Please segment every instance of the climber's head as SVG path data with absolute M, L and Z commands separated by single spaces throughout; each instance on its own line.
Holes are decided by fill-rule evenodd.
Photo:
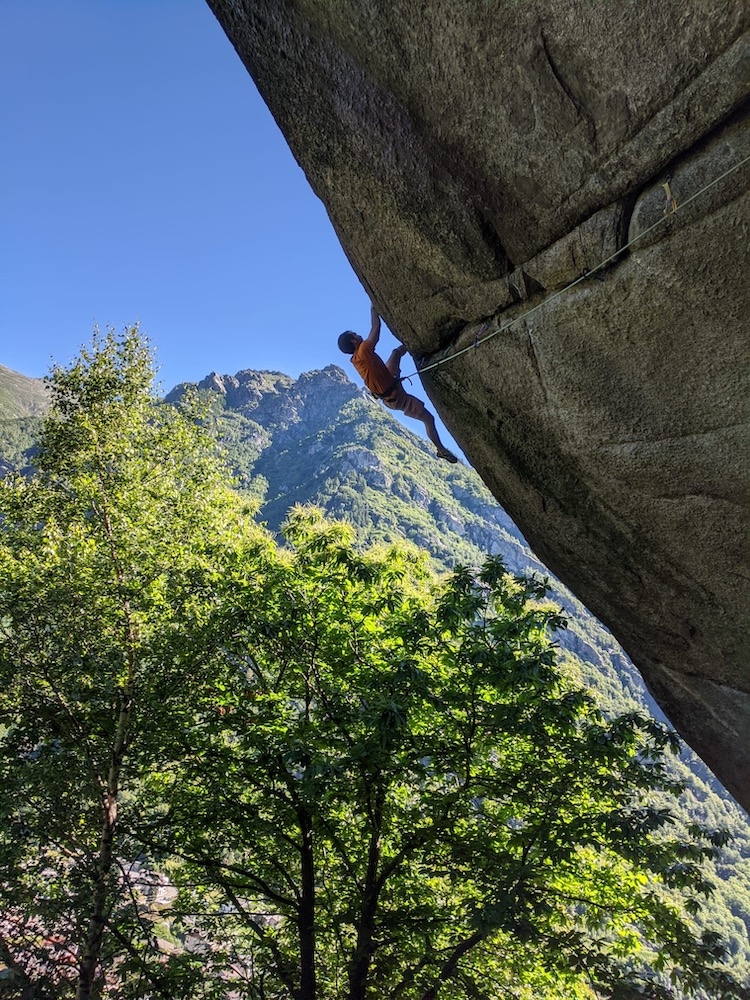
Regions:
M 362 342 L 363 338 L 352 331 L 345 331 L 338 337 L 338 347 L 344 354 L 353 355 L 358 347 Z

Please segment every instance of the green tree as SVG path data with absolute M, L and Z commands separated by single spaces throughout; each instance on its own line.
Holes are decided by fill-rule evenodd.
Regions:
M 139 781 L 151 768 L 168 766 L 180 748 L 179 734 L 213 697 L 214 660 L 222 657 L 221 638 L 211 628 L 213 606 L 220 598 L 221 582 L 241 553 L 269 546 L 266 538 L 251 521 L 216 458 L 214 445 L 198 428 L 194 416 L 157 403 L 153 389 L 153 366 L 149 348 L 136 329 L 100 337 L 69 368 L 55 367 L 48 380 L 53 406 L 44 424 L 35 477 L 5 479 L 0 489 L 0 867 L 0 957 L 13 972 L 10 995 L 91 997 L 128 980 L 135 995 L 170 995 L 153 945 L 155 928 L 144 904 L 149 874 L 132 816 Z
M 201 412 L 164 407 L 154 398 L 151 354 L 136 329 L 101 337 L 70 366 L 51 372 L 52 409 L 44 425 L 36 476 L 2 481 L 0 514 L 0 959 L 12 974 L 7 992 L 13 997 L 222 998 L 320 1000 L 584 997 L 628 987 L 650 963 L 652 997 L 672 983 L 686 995 L 731 996 L 717 939 L 696 937 L 689 916 L 709 889 L 701 865 L 716 849 L 710 835 L 696 827 L 685 837 L 670 836 L 671 813 L 650 798 L 656 789 L 678 790 L 664 770 L 672 735 L 634 713 L 607 722 L 560 670 L 549 632 L 562 622 L 538 583 L 509 577 L 494 559 L 477 575 L 462 570 L 437 585 L 411 548 L 355 553 L 350 530 L 298 509 L 290 516 L 282 549 L 254 524 L 201 427 Z
M 228 680 L 221 714 L 185 734 L 184 767 L 152 776 L 148 793 L 155 809 L 151 848 L 182 862 L 174 877 L 184 885 L 180 905 L 196 927 L 226 950 L 213 953 L 226 977 L 229 955 L 240 995 L 256 1000 L 524 998 L 606 995 L 636 987 L 653 996 L 685 995 L 732 996 L 715 936 L 697 937 L 688 917 L 711 890 L 702 869 L 722 839 L 696 827 L 686 839 L 670 836 L 671 812 L 652 803 L 654 789 L 679 790 L 665 772 L 665 753 L 676 748 L 673 734 L 636 713 L 605 721 L 590 698 L 562 675 L 549 631 L 563 624 L 538 583 L 510 577 L 495 558 L 477 575 L 461 570 L 435 588 L 413 553 L 399 549 L 359 555 L 352 549 L 352 530 L 298 508 L 285 526 L 290 552 L 269 565 L 262 585 L 254 575 L 234 582 L 235 607 L 224 628 L 236 670 Z

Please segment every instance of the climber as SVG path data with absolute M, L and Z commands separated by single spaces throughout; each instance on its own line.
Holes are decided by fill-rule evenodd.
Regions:
M 457 457 L 442 444 L 436 427 L 435 420 L 422 401 L 406 392 L 402 386 L 400 376 L 400 362 L 407 349 L 403 346 L 394 350 L 385 364 L 375 351 L 380 335 L 380 318 L 375 307 L 371 306 L 372 325 L 368 337 L 364 339 L 353 331 L 346 331 L 339 336 L 338 345 L 341 351 L 352 356 L 351 360 L 372 395 L 391 409 L 401 411 L 407 416 L 423 422 L 429 439 L 436 447 L 438 457 L 450 463 L 457 463 Z

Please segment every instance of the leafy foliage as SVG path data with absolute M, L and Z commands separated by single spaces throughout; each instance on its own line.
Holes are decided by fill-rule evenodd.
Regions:
M 215 457 L 213 443 L 198 430 L 194 419 L 153 399 L 151 355 L 134 329 L 119 339 L 109 333 L 68 369 L 55 368 L 50 379 L 54 407 L 44 423 L 36 477 L 3 480 L 0 561 L 0 721 L 3 725 L 0 764 L 0 851 L 4 946 L 17 954 L 16 979 L 37 966 L 52 939 L 66 942 L 68 962 L 40 969 L 46 996 L 67 995 L 70 977 L 78 977 L 78 997 L 89 996 L 99 973 L 124 952 L 146 948 L 151 931 L 139 910 L 130 871 L 140 852 L 122 797 L 132 796 L 140 776 L 175 755 L 175 733 L 190 722 L 194 708 L 182 698 L 186 675 L 197 698 L 206 694 L 212 682 L 211 662 L 220 654 L 218 637 L 205 627 L 217 582 L 238 551 L 250 544 L 268 544 L 246 516 Z
M 500 560 L 489 560 L 479 576 L 460 569 L 436 589 L 410 552 L 355 553 L 351 530 L 297 508 L 284 529 L 292 553 L 236 594 L 243 615 L 230 652 L 237 669 L 215 721 L 185 734 L 186 767 L 156 778 L 151 790 L 154 815 L 152 849 L 186 862 L 175 877 L 186 884 L 181 904 L 215 934 L 219 921 L 230 953 L 243 955 L 244 994 L 250 997 L 495 998 L 518 986 L 528 997 L 585 996 L 590 982 L 603 988 L 634 981 L 623 960 L 644 953 L 654 969 L 689 993 L 703 985 L 715 996 L 731 994 L 728 977 L 714 964 L 714 939 L 699 940 L 668 889 L 683 890 L 690 911 L 710 889 L 701 869 L 720 841 L 696 826 L 685 839 L 669 836 L 673 813 L 650 802 L 653 789 L 678 790 L 666 773 L 665 749 L 676 749 L 672 733 L 635 712 L 606 722 L 588 695 L 561 674 L 548 631 L 563 624 L 536 582 L 508 576 Z
M 260 518 L 278 532 L 292 502 L 314 504 L 355 526 L 357 547 L 408 539 L 427 551 L 438 571 L 460 564 L 479 567 L 488 552 L 499 554 L 516 574 L 546 573 L 472 470 L 436 462 L 428 445 L 394 421 L 391 415 L 350 386 L 348 396 L 341 390 L 335 368 L 307 376 L 304 385 L 279 386 L 277 378 L 239 372 L 238 381 L 250 374 L 258 378 L 260 399 L 226 396 L 224 404 L 214 391 L 206 393 L 221 410 L 215 432 L 224 440 L 230 462 L 246 483 L 262 476 Z M 670 776 L 687 787 L 677 806 L 684 828 L 695 822 L 731 830 L 732 845 L 724 849 L 717 873 L 717 890 L 697 920 L 701 928 L 720 927 L 729 945 L 735 970 L 742 979 L 750 979 L 750 826 L 745 814 L 688 748 L 670 760 Z M 557 638 L 580 682 L 593 691 L 608 716 L 635 711 L 666 721 L 635 668 L 612 637 L 564 586 L 552 579 L 551 594 L 563 608 L 570 627 Z M 260 440 L 257 421 L 262 424 L 265 441 Z M 251 451 L 242 451 L 241 441 L 246 440 Z M 316 401 L 311 414 L 309 399 Z
M 595 995 L 736 996 L 722 963 L 720 938 L 693 923 L 711 889 L 704 868 L 724 838 L 697 824 L 683 825 L 671 802 L 680 789 L 669 766 L 672 734 L 636 710 L 604 717 L 561 660 L 550 633 L 563 623 L 538 582 L 508 573 L 500 559 L 437 581 L 410 546 L 358 548 L 369 535 L 297 508 L 289 515 L 282 548 L 253 523 L 254 504 L 237 492 L 218 461 L 209 432 L 217 414 L 188 393 L 174 410 L 153 397 L 151 355 L 136 330 L 100 338 L 68 368 L 55 368 L 49 381 L 54 406 L 44 425 L 36 476 L 3 480 L 0 543 L 0 956 L 10 972 L 8 995 L 154 997 L 328 998 L 589 997 Z M 283 397 L 280 378 L 262 380 L 254 398 L 273 386 L 275 412 L 289 422 L 288 449 L 313 463 L 324 436 L 295 429 L 295 407 L 319 405 L 314 396 Z M 259 422 L 244 447 L 267 459 L 260 495 L 273 496 L 276 478 Z M 357 401 L 342 383 L 337 390 L 358 442 Z M 367 455 L 352 466 L 369 486 Z

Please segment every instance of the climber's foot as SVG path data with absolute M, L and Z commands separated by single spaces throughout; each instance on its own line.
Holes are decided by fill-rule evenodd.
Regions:
M 457 463 L 458 459 L 454 454 L 447 449 L 443 448 L 439 448 L 437 451 L 437 457 L 450 463 L 453 464 Z

